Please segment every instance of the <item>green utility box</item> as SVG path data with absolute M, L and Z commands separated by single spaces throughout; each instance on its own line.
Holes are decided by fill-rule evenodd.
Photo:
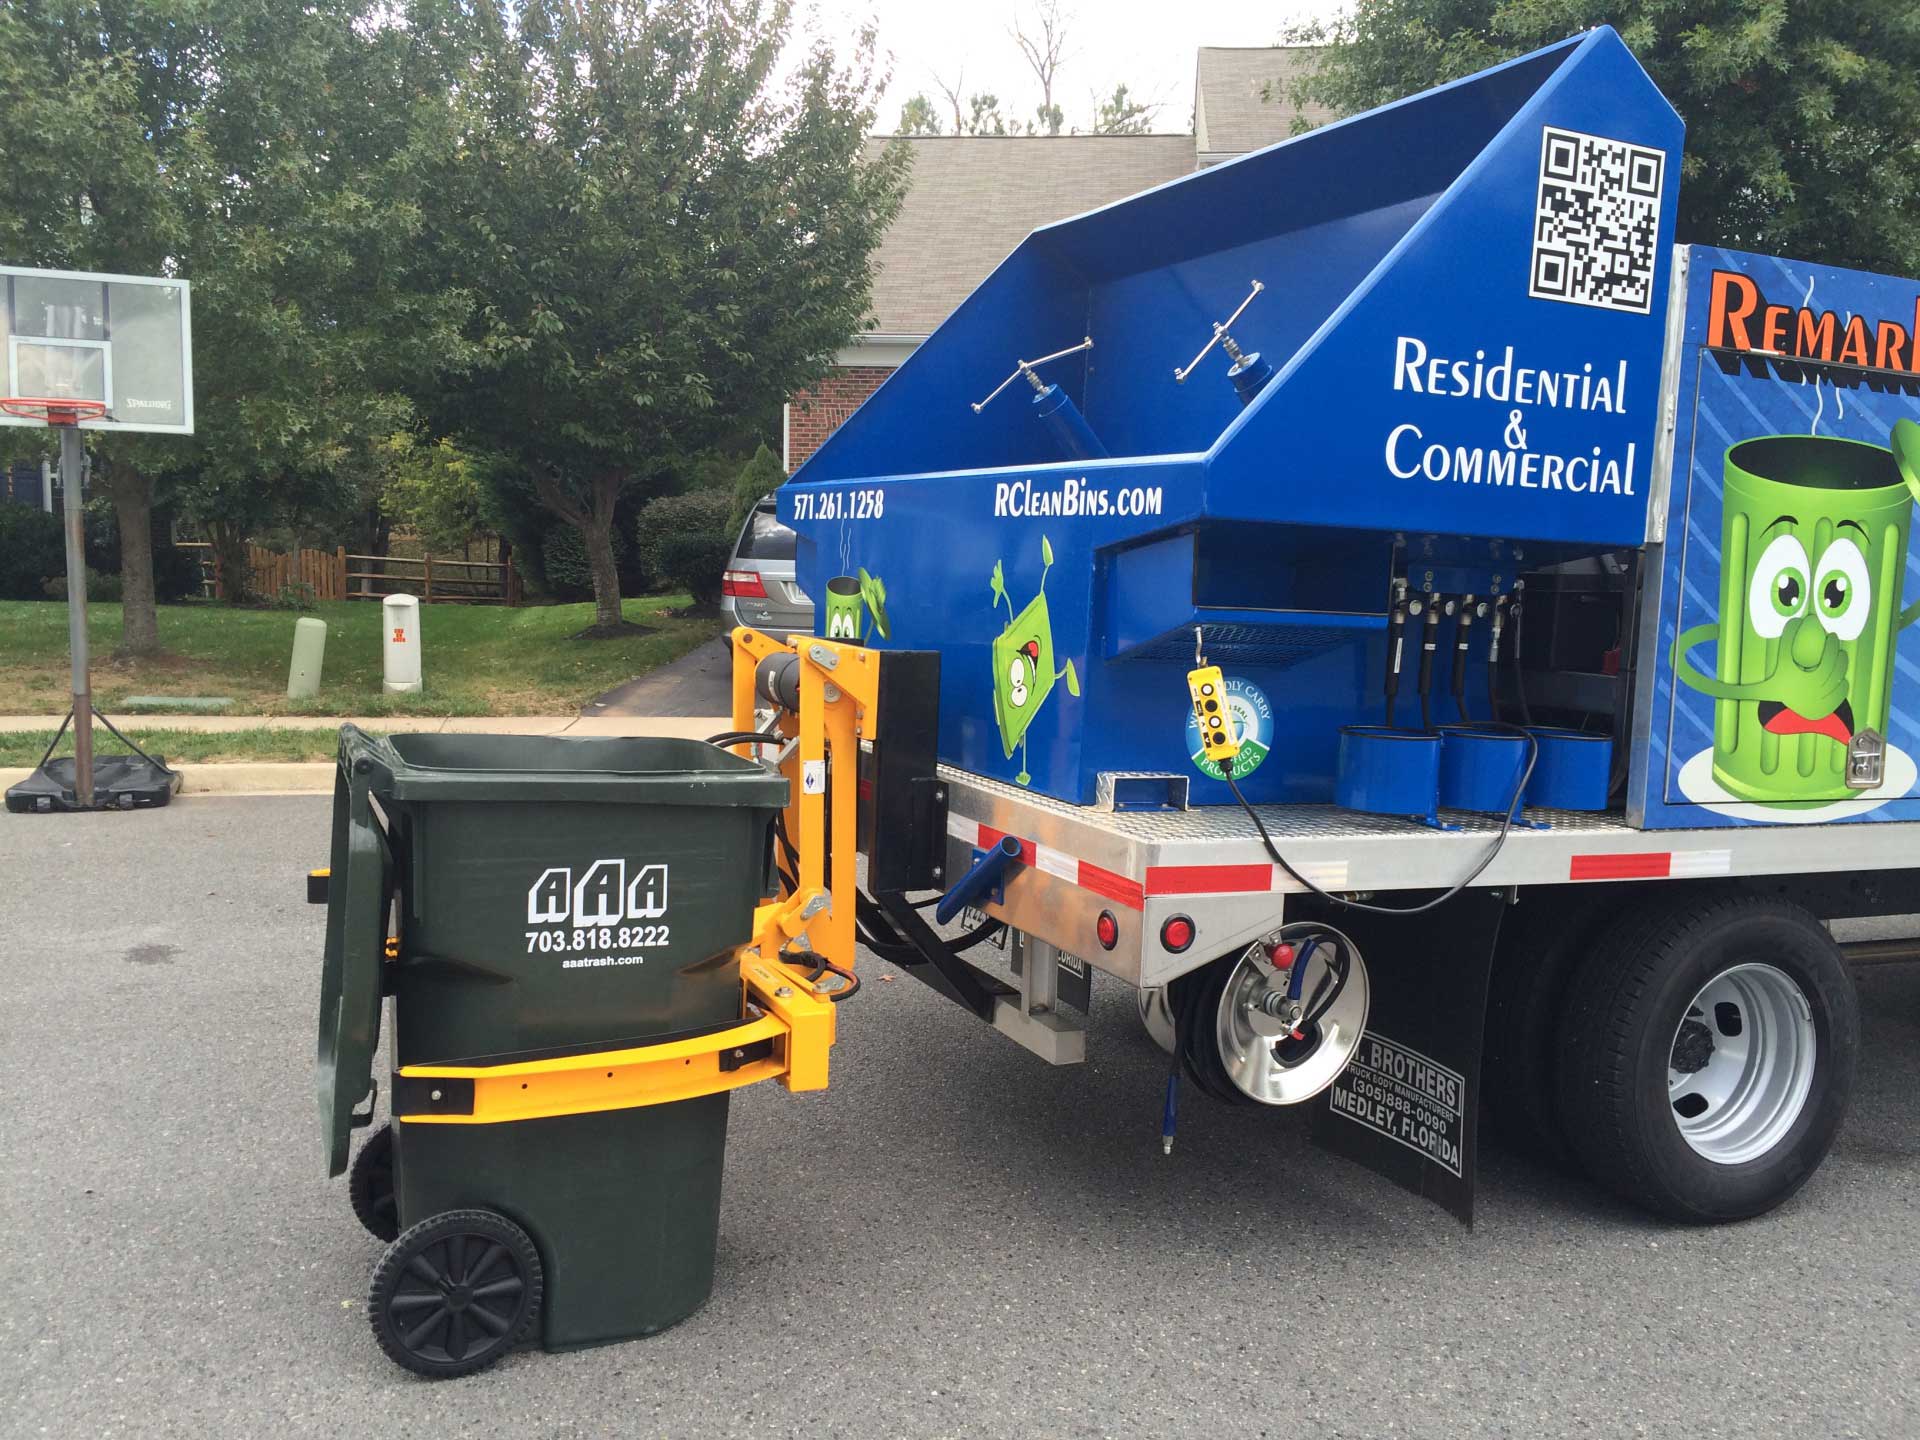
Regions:
M 372 1122 L 373 1064 L 384 994 L 393 996 L 390 1097 L 395 1124 L 374 1131 L 353 1163 L 353 1201 L 365 1224 L 392 1245 L 375 1273 L 371 1320 L 392 1358 L 426 1375 L 463 1374 L 490 1363 L 535 1326 L 548 1349 L 650 1334 L 686 1318 L 711 1290 L 728 1103 L 725 1092 L 663 1103 L 597 1098 L 574 1073 L 577 1112 L 501 1121 L 475 1106 L 475 1086 L 498 1081 L 402 1072 L 510 1068 L 539 1079 L 541 1065 L 706 1036 L 743 1023 L 738 957 L 766 882 L 772 816 L 789 798 L 784 776 L 716 747 L 688 740 L 425 734 L 373 737 L 343 726 L 335 798 L 319 1049 L 319 1096 L 330 1174 L 347 1169 L 350 1131 Z

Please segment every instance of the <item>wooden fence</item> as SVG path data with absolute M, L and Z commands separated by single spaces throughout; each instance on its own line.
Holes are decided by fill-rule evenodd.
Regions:
M 408 557 L 351 554 L 342 547 L 331 552 L 306 549 L 287 555 L 250 544 L 247 549 L 251 592 L 270 599 L 293 587 L 306 586 L 316 600 L 377 599 L 396 593 L 414 594 L 424 603 L 520 604 L 522 596 L 520 580 L 509 558 L 506 562 L 438 558 L 431 555 Z M 179 547 L 197 553 L 202 565 L 204 595 L 226 598 L 219 560 L 205 542 L 185 542 Z

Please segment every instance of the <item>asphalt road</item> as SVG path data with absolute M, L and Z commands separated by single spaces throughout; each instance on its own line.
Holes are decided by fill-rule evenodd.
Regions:
M 1714 1230 L 1677 1229 L 1616 1205 L 1577 1183 L 1495 1151 L 1484 1161 L 1480 1224 L 1472 1231 L 1367 1173 L 1309 1148 L 1299 1115 L 1226 1110 L 1189 1095 L 1177 1155 L 1161 1159 L 1156 1130 L 1165 1061 L 1136 1029 L 1128 991 L 1097 989 L 1089 1065 L 1055 1072 L 884 965 L 844 1013 L 833 1090 L 801 1098 L 764 1086 L 736 1098 L 714 1299 L 687 1324 L 645 1341 L 558 1356 L 529 1351 L 460 1383 L 421 1383 L 392 1368 L 367 1333 L 363 1291 L 378 1248 L 351 1219 L 342 1182 L 325 1181 L 310 1077 L 322 912 L 303 903 L 302 871 L 325 857 L 325 800 L 204 798 L 152 814 L 0 819 L 0 1084 L 0 1436 L 496 1437 L 654 1435 L 1044 1436 L 1911 1436 L 1920 1431 L 1920 966 L 1884 966 L 1862 975 L 1868 1046 L 1852 1118 L 1837 1151 L 1798 1198 L 1763 1220 Z

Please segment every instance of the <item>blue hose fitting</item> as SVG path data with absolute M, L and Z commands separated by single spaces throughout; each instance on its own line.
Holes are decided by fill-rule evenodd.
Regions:
M 964 876 L 943 895 L 936 908 L 935 915 L 937 923 L 946 924 L 964 908 L 983 897 L 999 884 L 1008 866 L 1022 857 L 1021 841 L 1011 836 L 1003 836 L 994 846 L 984 852 Z

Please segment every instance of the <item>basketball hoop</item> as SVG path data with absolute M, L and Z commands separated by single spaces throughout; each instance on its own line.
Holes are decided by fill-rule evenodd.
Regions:
M 0 397 L 0 412 L 22 419 L 39 420 L 50 426 L 74 426 L 82 421 L 105 417 L 108 407 L 104 402 L 86 399 L 66 398 Z

